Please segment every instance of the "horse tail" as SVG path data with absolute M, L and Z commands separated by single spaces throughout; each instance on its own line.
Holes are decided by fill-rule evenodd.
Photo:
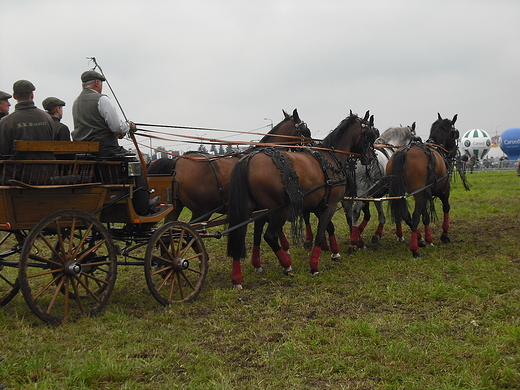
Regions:
M 392 213 L 391 214 L 395 223 L 401 223 L 405 216 L 408 210 L 408 204 L 404 196 L 406 192 L 406 187 L 404 177 L 404 171 L 403 167 L 406 159 L 407 152 L 409 148 L 405 148 L 393 154 L 393 159 L 391 167 L 391 173 L 392 175 L 390 179 L 389 192 L 390 197 L 403 197 L 398 199 L 392 199 L 390 203 Z
M 248 163 L 249 159 L 246 158 L 239 161 L 234 167 L 230 177 L 229 190 L 228 213 L 228 227 L 231 228 L 248 220 L 249 218 L 248 202 L 250 197 L 248 182 Z M 247 225 L 245 225 L 228 232 L 227 255 L 233 258 L 245 258 L 246 254 L 246 248 L 245 241 L 247 229 Z

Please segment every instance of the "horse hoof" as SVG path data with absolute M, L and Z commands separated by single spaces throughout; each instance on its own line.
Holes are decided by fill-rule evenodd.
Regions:
M 413 257 L 416 258 L 421 257 L 420 253 L 418 252 L 412 252 Z
M 260 274 L 263 273 L 264 273 L 263 267 L 258 267 L 260 268 L 255 268 L 255 272 Z
M 243 289 L 243 288 L 241 284 L 236 284 L 238 285 L 233 285 L 233 289 L 236 291 L 244 290 Z
M 448 237 L 450 236 L 445 235 L 441 235 L 440 239 L 442 243 L 446 243 L 445 244 L 450 242 L 452 240 Z
M 311 269 L 311 276 L 314 277 L 319 275 L 319 270 L 315 269 Z
M 304 249 L 308 251 L 312 250 L 313 246 L 313 241 L 305 241 L 304 244 Z
M 288 267 L 283 269 L 283 272 L 285 275 L 293 277 L 294 276 L 294 272 L 293 271 L 292 266 L 290 266 Z
M 418 243 L 419 248 L 420 247 L 424 247 L 422 248 L 426 247 L 427 244 L 426 243 L 424 240 L 425 239 L 421 239 Z
M 398 237 L 397 240 L 399 242 L 405 242 L 405 241 L 404 237 Z
M 374 244 L 379 244 L 381 240 L 381 237 L 377 235 L 374 235 L 371 240 L 371 243 Z
M 340 262 L 341 261 L 341 257 L 340 253 L 336 253 L 334 254 L 335 253 L 331 254 L 331 259 L 336 262 Z

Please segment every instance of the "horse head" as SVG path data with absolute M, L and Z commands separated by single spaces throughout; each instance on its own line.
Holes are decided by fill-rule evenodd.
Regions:
M 361 160 L 360 160 L 363 165 L 369 165 L 376 157 L 374 149 L 374 141 L 380 137 L 380 133 L 378 129 L 374 127 L 374 117 L 373 115 L 369 117 L 369 110 L 361 122 L 362 131 L 361 134 Z
M 306 123 L 301 120 L 296 109 L 294 109 L 292 116 L 282 109 L 284 116 L 284 120 L 276 125 L 269 133 L 260 140 L 260 143 L 280 143 L 295 144 L 297 143 L 302 145 L 311 142 L 311 132 Z M 288 137 L 276 137 L 280 135 L 283 136 L 290 136 Z M 298 138 L 298 142 L 294 140 Z
M 432 125 L 430 136 L 428 141 L 443 147 L 447 152 L 449 157 L 452 157 L 456 155 L 458 147 L 459 131 L 454 126 L 458 118 L 458 114 L 455 114 L 452 120 L 447 119 L 443 119 L 438 112 L 438 118 Z

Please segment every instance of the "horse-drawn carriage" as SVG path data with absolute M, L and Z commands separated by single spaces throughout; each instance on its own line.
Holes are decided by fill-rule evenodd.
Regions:
M 5 305 L 21 290 L 28 305 L 39 318 L 51 324 L 59 324 L 64 319 L 74 319 L 84 315 L 93 315 L 100 311 L 107 301 L 114 287 L 118 265 L 135 265 L 144 266 L 146 281 L 153 296 L 162 304 L 191 300 L 198 295 L 206 277 L 208 260 L 203 241 L 190 225 L 180 222 L 171 222 L 155 227 L 174 208 L 167 202 L 171 195 L 172 178 L 168 175 L 149 175 L 148 188 L 157 188 L 167 203 L 161 203 L 154 213 L 144 216 L 138 215 L 133 208 L 132 197 L 136 190 L 135 177 L 142 174 L 142 164 L 133 157 L 118 157 L 100 160 L 94 157 L 99 144 L 85 142 L 17 141 L 15 147 L 18 153 L 29 151 L 51 151 L 57 156 L 57 160 L 0 160 L 0 226 L 2 237 L 0 241 L 0 304 Z M 67 155 L 66 159 L 60 159 L 59 155 Z
M 284 242 L 283 225 L 301 212 L 314 212 L 318 218 L 318 229 L 309 263 L 312 274 L 317 274 L 321 247 L 325 240 L 325 231 L 329 232 L 333 254 L 338 252 L 331 219 L 347 189 L 355 189 L 355 161 L 361 159 L 367 164 L 374 157 L 373 144 L 378 132 L 368 114 L 363 119 L 352 113 L 318 145 L 301 145 L 302 140 L 310 140 L 310 133 L 295 111 L 292 116 L 288 115 L 268 136 L 286 132 L 292 147 L 302 152 L 288 151 L 282 140 L 265 139 L 261 146 L 280 146 L 274 152 L 271 148 L 256 150 L 240 160 L 234 157 L 234 163 L 221 170 L 206 156 L 199 157 L 197 165 L 208 164 L 203 171 L 212 173 L 212 179 L 190 178 L 179 187 L 182 169 L 172 176 L 172 168 L 147 174 L 148 188 L 154 188 L 164 201 L 154 213 L 144 216 L 136 214 L 132 201 L 138 176 L 146 169 L 143 162 L 126 156 L 100 160 L 95 157 L 98 144 L 85 142 L 70 142 L 16 141 L 16 151 L 47 151 L 68 158 L 52 160 L 4 160 L 0 161 L 0 270 L 0 305 L 5 305 L 21 290 L 28 305 L 39 318 L 51 324 L 98 313 L 105 305 L 113 289 L 118 265 L 143 265 L 147 284 L 153 296 L 163 305 L 191 300 L 198 295 L 204 283 L 208 268 L 208 256 L 202 238 L 229 235 L 228 255 L 233 258 L 232 282 L 241 288 L 242 280 L 240 260 L 244 255 L 245 226 L 255 220 L 255 235 L 252 262 L 257 270 L 262 270 L 258 249 L 263 223 L 270 223 L 264 236 L 286 273 L 292 273 L 291 260 Z M 206 184 L 213 179 L 216 193 L 206 202 L 201 196 L 183 194 L 188 181 L 198 187 Z M 189 224 L 177 221 L 178 214 L 187 201 L 200 198 L 200 210 L 192 206 L 193 221 Z M 209 216 L 228 205 L 227 218 L 208 222 Z M 208 235 L 204 227 L 229 223 L 229 229 Z M 458 138 L 452 130 L 453 121 L 446 122 L 446 136 L 451 140 Z M 405 194 L 391 188 L 399 201 Z M 399 216 L 400 220 L 411 223 L 409 215 Z M 217 200 L 216 208 L 208 207 L 211 200 Z M 255 210 L 269 210 L 253 217 Z M 414 213 L 414 223 L 416 215 L 426 215 L 424 210 Z M 449 174 L 436 179 L 447 182 Z M 426 178 L 423 189 L 432 186 Z M 442 190 L 449 195 L 449 188 L 443 185 Z M 173 215 L 174 203 L 177 209 Z

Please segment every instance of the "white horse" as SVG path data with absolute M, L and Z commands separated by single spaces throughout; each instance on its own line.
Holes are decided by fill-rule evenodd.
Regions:
M 356 172 L 357 198 L 372 198 L 376 199 L 382 197 L 387 194 L 387 189 L 386 182 L 383 178 L 385 177 L 386 166 L 391 156 L 402 147 L 408 145 L 412 140 L 416 139 L 414 122 L 411 126 L 401 127 L 392 127 L 386 130 L 374 143 L 374 147 L 376 152 L 377 162 L 368 166 L 364 166 L 358 163 L 356 167 Z M 362 249 L 365 245 L 361 235 L 371 217 L 370 212 L 369 201 L 358 201 L 354 204 L 353 200 L 345 200 L 343 203 L 346 219 L 350 227 L 350 236 L 351 244 Z M 373 201 L 378 212 L 378 226 L 372 238 L 372 243 L 377 244 L 381 239 L 386 218 L 383 209 L 382 201 Z M 361 223 L 357 225 L 362 209 L 364 216 Z

